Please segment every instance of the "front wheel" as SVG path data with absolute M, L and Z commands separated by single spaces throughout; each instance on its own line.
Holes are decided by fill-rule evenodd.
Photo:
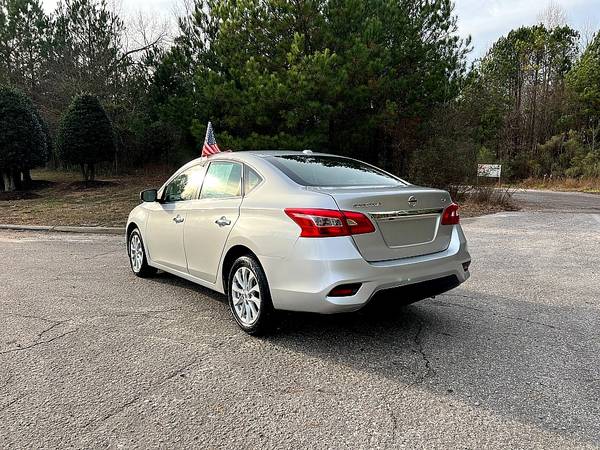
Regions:
M 238 325 L 247 333 L 253 335 L 267 334 L 272 329 L 275 319 L 270 293 L 265 273 L 256 259 L 250 256 L 242 256 L 235 261 L 229 273 L 228 282 L 228 301 L 231 312 Z
M 128 238 L 128 252 L 131 269 L 136 276 L 144 278 L 149 277 L 157 273 L 157 269 L 148 265 L 145 253 L 143 241 L 139 229 L 135 228 L 130 234 Z

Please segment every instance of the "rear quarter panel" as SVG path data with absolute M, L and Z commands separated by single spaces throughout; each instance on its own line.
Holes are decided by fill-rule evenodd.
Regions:
M 284 263 L 294 249 L 300 234 L 300 227 L 284 213 L 284 208 L 316 208 L 337 209 L 337 205 L 331 196 L 325 194 L 308 191 L 302 187 L 280 180 L 266 180 L 243 199 L 240 209 L 240 215 L 229 237 L 221 259 L 221 272 L 224 257 L 231 248 L 237 245 L 243 245 L 251 250 L 256 255 L 263 266 L 269 281 L 272 275 L 268 268 L 278 261 Z
M 268 192 L 268 185 L 260 187 L 263 192 L 253 192 L 244 199 L 241 206 L 240 217 L 232 233 L 230 240 L 251 242 L 255 248 L 255 254 L 285 258 L 300 235 L 300 228 L 284 212 L 285 208 L 303 207 L 310 208 L 337 208 L 332 198 L 326 195 L 300 192 L 289 192 L 272 194 Z

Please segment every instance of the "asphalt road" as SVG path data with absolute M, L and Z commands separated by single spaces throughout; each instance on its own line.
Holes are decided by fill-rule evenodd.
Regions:
M 0 231 L 0 390 L 0 447 L 113 447 L 342 448 L 475 448 L 492 447 L 531 448 L 600 447 L 600 215 L 583 206 L 578 212 L 536 211 L 513 212 L 466 220 L 464 226 L 473 256 L 472 279 L 450 293 L 402 309 L 386 303 L 352 315 L 334 316 L 286 314 L 276 335 L 259 339 L 244 335 L 231 320 L 222 296 L 165 274 L 149 280 L 136 279 L 129 271 L 122 237 Z
M 549 211 L 555 211 L 576 213 L 581 212 L 600 213 L 600 194 L 571 192 L 561 192 L 541 190 L 528 190 L 519 189 L 513 195 L 514 199 L 522 206 L 526 209 L 532 210 Z

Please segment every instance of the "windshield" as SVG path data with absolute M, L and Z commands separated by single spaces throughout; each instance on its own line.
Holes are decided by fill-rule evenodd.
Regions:
M 282 155 L 269 157 L 269 161 L 296 183 L 306 186 L 333 187 L 352 186 L 396 186 L 405 184 L 401 180 L 374 167 L 353 159 L 333 156 L 309 155 Z

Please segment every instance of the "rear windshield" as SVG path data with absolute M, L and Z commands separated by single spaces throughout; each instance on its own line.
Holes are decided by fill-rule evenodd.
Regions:
M 396 186 L 404 183 L 400 180 L 374 167 L 358 161 L 342 157 L 313 155 L 284 155 L 268 157 L 269 161 L 296 183 L 306 186 L 334 187 L 349 186 Z

